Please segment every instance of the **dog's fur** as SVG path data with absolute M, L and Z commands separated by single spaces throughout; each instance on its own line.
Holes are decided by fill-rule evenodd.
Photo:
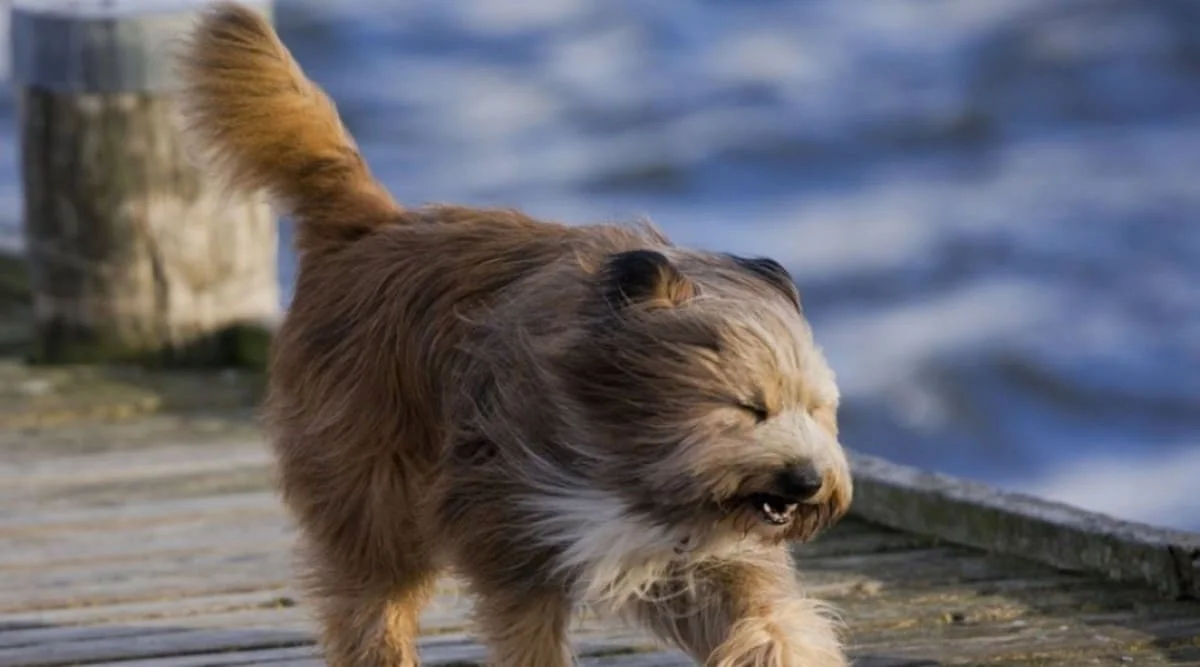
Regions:
M 306 78 L 265 19 L 238 5 L 220 2 L 205 14 L 180 58 L 186 131 L 235 188 L 267 191 L 296 221 L 300 270 L 293 303 L 275 342 L 265 414 L 279 468 L 283 497 L 302 528 L 310 588 L 320 616 L 327 659 L 334 666 L 415 666 L 418 617 L 440 573 L 453 569 L 477 598 L 477 620 L 495 664 L 510 667 L 559 667 L 572 661 L 565 635 L 572 610 L 583 604 L 640 624 L 709 666 L 833 667 L 847 664 L 828 610 L 801 593 L 786 543 L 808 539 L 843 516 L 851 500 L 851 477 L 836 435 L 837 390 L 831 372 L 812 339 L 792 280 L 776 262 L 679 249 L 650 226 L 570 226 L 538 221 L 514 211 L 455 207 L 403 208 L 373 179 L 328 97 Z M 817 487 L 801 497 L 779 491 L 781 470 L 815 470 Z M 790 513 L 775 522 L 766 512 L 771 506 Z M 764 506 L 780 494 L 800 502 Z

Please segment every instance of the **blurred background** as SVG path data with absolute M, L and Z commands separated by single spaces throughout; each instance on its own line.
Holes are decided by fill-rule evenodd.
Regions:
M 1160 525 L 1200 530 L 1200 282 L 1200 4 L 1192 0 L 894 0 L 850 3 L 839 0 L 337 0 L 279 0 L 275 24 L 308 73 L 331 93 L 377 174 L 407 203 L 447 201 L 521 207 L 536 215 L 576 223 L 648 216 L 681 244 L 776 257 L 792 271 L 804 294 L 805 308 L 841 382 L 845 444 L 889 459 Z M 20 248 L 20 197 L 14 100 L 5 62 L 0 65 L 0 247 Z M 278 266 L 286 294 L 294 273 L 289 250 Z

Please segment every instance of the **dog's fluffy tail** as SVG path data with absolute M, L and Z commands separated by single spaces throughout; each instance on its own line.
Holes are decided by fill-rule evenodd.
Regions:
M 402 209 L 374 178 L 342 123 L 333 102 L 305 75 L 264 16 L 234 2 L 221 1 L 208 8 L 177 59 L 183 87 L 180 97 L 180 110 L 189 142 L 201 155 L 213 161 L 232 188 L 242 192 L 264 190 L 297 222 L 296 245 L 304 253 L 340 246 L 395 218 Z

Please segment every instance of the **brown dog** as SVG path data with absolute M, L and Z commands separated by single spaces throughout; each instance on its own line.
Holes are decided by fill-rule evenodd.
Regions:
M 790 276 L 774 261 L 683 250 L 649 227 L 569 226 L 538 221 L 515 212 L 451 207 L 405 210 L 373 179 L 327 97 L 304 76 L 268 23 L 246 8 L 222 2 L 205 15 L 181 59 L 189 131 L 237 189 L 266 189 L 296 220 L 300 270 L 293 304 L 275 343 L 266 416 L 280 469 L 282 493 L 302 528 L 312 594 L 319 609 L 327 658 L 335 666 L 415 666 L 418 617 L 442 571 L 455 571 L 476 595 L 478 622 L 495 664 L 510 667 L 558 667 L 572 662 L 565 632 L 573 609 L 582 604 L 636 622 L 710 666 L 824 667 L 847 664 L 832 622 L 821 604 L 802 595 L 786 543 L 809 539 L 843 515 L 851 501 L 851 477 L 836 435 L 837 389 L 831 372 L 813 341 Z

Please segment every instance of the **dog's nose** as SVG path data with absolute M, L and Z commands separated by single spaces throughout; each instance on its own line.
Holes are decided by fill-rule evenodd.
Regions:
M 780 495 L 796 502 L 803 502 L 811 499 L 819 493 L 823 485 L 823 477 L 813 464 L 797 464 L 786 467 L 777 475 L 776 484 Z

